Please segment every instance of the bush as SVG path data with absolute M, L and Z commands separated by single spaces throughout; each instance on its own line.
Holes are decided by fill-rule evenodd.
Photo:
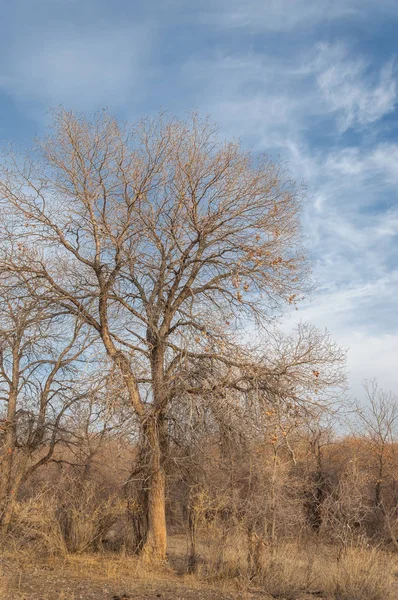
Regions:
M 391 564 L 387 555 L 374 549 L 366 549 L 350 548 L 344 554 L 328 571 L 326 575 L 325 588 L 328 598 L 335 600 L 393 600 L 396 596 L 393 592 L 393 587 L 391 579 Z
M 272 597 L 287 600 L 295 600 L 301 596 L 305 591 L 310 591 L 312 580 L 313 558 L 301 548 L 286 544 L 278 548 L 277 552 L 273 556 L 269 550 L 266 550 L 263 557 L 261 568 L 258 578 L 264 591 Z
M 57 518 L 56 511 L 57 504 L 54 496 L 47 493 L 16 504 L 9 534 L 17 544 L 22 547 L 28 545 L 36 546 L 40 554 L 60 555 L 65 555 L 68 551 L 60 524 Z
M 71 485 L 62 490 L 46 490 L 36 497 L 17 504 L 14 517 L 11 533 L 17 539 L 40 546 L 40 551 L 49 554 L 61 554 L 86 552 L 100 549 L 102 542 L 102 538 L 115 522 L 125 514 L 124 502 L 114 496 L 102 497 L 100 488 L 89 481 L 83 485 L 75 486 L 72 481 Z

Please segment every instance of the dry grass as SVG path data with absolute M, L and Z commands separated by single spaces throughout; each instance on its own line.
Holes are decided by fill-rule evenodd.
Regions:
M 220 528 L 212 528 L 211 530 L 207 530 L 206 535 L 199 540 L 198 547 L 200 558 L 198 566 L 198 576 L 210 579 L 222 580 L 245 576 L 247 569 L 246 563 L 247 557 L 246 540 L 239 530 L 232 530 L 227 533 Z
M 126 590 L 137 599 L 141 589 L 151 588 L 167 589 L 166 597 L 174 598 L 182 587 L 187 598 L 216 598 L 211 591 L 214 587 L 227 598 L 255 598 L 289 600 L 300 600 L 310 594 L 323 600 L 391 600 L 395 599 L 392 563 L 388 554 L 371 548 L 350 548 L 340 555 L 336 546 L 319 543 L 315 537 L 304 538 L 294 543 L 282 542 L 273 550 L 263 544 L 256 572 L 249 572 L 247 561 L 247 538 L 239 528 L 228 530 L 215 526 L 202 531 L 198 543 L 198 571 L 196 575 L 187 575 L 189 545 L 182 534 L 171 539 L 169 563 L 155 568 L 146 561 L 122 551 L 118 553 L 70 553 L 64 544 L 62 533 L 54 524 L 59 522 L 52 517 L 48 522 L 30 506 L 24 506 L 29 513 L 21 522 L 30 522 L 30 534 L 42 528 L 40 543 L 55 551 L 45 556 L 37 550 L 36 541 L 27 543 L 24 550 L 5 555 L 3 564 L 18 565 L 21 573 L 31 573 L 22 583 L 22 591 L 28 599 L 42 598 L 47 589 L 61 590 L 66 596 L 48 595 L 48 600 L 73 599 L 72 591 L 78 599 L 82 590 L 92 590 L 83 598 L 99 600 L 112 598 L 111 591 Z M 8 582 L 0 573 L 0 599 L 18 599 L 19 588 L 13 579 L 11 597 L 2 589 Z M 37 595 L 26 594 L 36 587 Z M 44 511 L 48 520 L 51 511 Z
M 262 589 L 272 597 L 287 600 L 297 600 L 307 593 L 311 593 L 328 600 L 394 600 L 397 596 L 397 591 L 394 587 L 392 562 L 388 554 L 371 548 L 349 548 L 340 557 L 334 548 L 323 546 L 300 545 L 294 546 L 290 544 L 281 546 L 273 557 L 270 553 L 265 553 L 260 576 Z
M 9 589 L 9 579 L 4 570 L 2 566 L 0 566 L 0 599 L 4 599 L 7 598 L 7 593 Z
M 304 544 L 295 546 L 285 545 L 280 548 L 274 557 L 265 555 L 261 575 L 262 587 L 271 597 L 286 600 L 296 600 L 310 592 L 328 600 L 394 600 L 397 596 L 397 591 L 394 587 L 392 563 L 388 554 L 375 549 L 351 548 L 345 551 L 342 556 L 337 555 L 335 548 L 324 546 L 313 547 Z
M 114 597 L 139 599 L 156 598 L 160 597 L 164 600 L 174 600 L 178 598 L 186 600 L 230 600 L 243 597 L 230 590 L 226 591 L 208 581 L 202 581 L 191 576 L 179 576 L 166 566 L 162 569 L 158 564 L 156 570 L 145 562 L 133 557 L 125 556 L 113 556 L 101 554 L 83 555 L 70 555 L 64 558 L 58 557 L 48 557 L 42 560 L 38 558 L 34 561 L 26 554 L 14 553 L 6 555 L 5 559 L 15 570 L 9 594 L 4 596 L 0 595 L 0 600 L 110 600 Z M 264 600 L 261 595 L 258 600 Z
M 39 553 L 42 555 L 66 555 L 68 551 L 62 530 L 56 514 L 56 505 L 48 501 L 48 497 L 42 496 L 31 500 L 16 504 L 13 523 L 9 535 L 17 546 L 32 548 L 32 553 Z
M 393 600 L 392 565 L 389 557 L 375 550 L 363 549 L 350 549 L 339 559 L 335 548 L 302 546 L 286 544 L 279 547 L 275 555 L 264 553 L 261 573 L 251 582 L 245 572 L 235 575 L 241 567 L 240 554 L 236 555 L 239 563 L 234 563 L 231 549 L 222 555 L 228 559 L 225 564 L 217 565 L 217 571 L 206 570 L 197 575 L 178 575 L 168 566 L 153 568 L 145 561 L 126 555 L 88 554 L 60 557 L 34 558 L 27 552 L 4 555 L 4 564 L 13 565 L 23 576 L 14 576 L 10 590 L 6 591 L 9 580 L 0 574 L 0 598 L 6 600 L 47 598 L 46 600 L 70 600 L 83 597 L 87 600 L 107 600 L 118 593 L 125 591 L 133 598 L 155 597 L 160 592 L 163 598 L 188 598 L 194 600 L 222 598 L 244 598 L 298 600 L 310 597 L 305 594 L 309 592 L 325 600 Z
M 229 536 L 228 540 L 213 539 L 211 544 L 201 544 L 202 554 L 202 562 L 198 572 L 199 577 L 217 581 L 225 587 L 233 580 L 242 589 L 250 590 L 254 588 L 261 589 L 268 597 L 286 600 L 298 600 L 310 594 L 329 600 L 394 600 L 397 596 L 397 590 L 394 586 L 392 562 L 387 553 L 371 548 L 350 548 L 340 555 L 337 548 L 329 545 L 316 543 L 312 538 L 296 543 L 282 543 L 274 551 L 264 546 L 255 577 L 250 578 L 247 567 L 247 557 L 245 541 L 243 537 L 236 534 Z
M 327 597 L 336 600 L 392 600 L 396 598 L 397 591 L 394 587 L 392 579 L 392 565 L 388 555 L 373 549 L 365 549 L 351 548 L 346 551 L 338 561 L 325 570 L 324 581 L 324 587 Z
M 256 579 L 264 591 L 274 598 L 282 598 L 285 600 L 295 600 L 300 597 L 303 593 L 313 590 L 316 585 L 316 577 L 314 573 L 315 564 L 314 566 L 315 557 L 313 553 L 304 547 L 300 548 L 292 544 L 285 544 L 277 549 L 275 553 L 269 551 L 264 553 L 260 572 Z
M 37 552 L 48 555 L 60 555 L 65 556 L 69 553 L 81 553 L 100 549 L 102 537 L 110 528 L 114 522 L 125 514 L 125 503 L 115 498 L 101 499 L 95 486 L 88 484 L 84 488 L 67 490 L 60 498 L 54 490 L 47 490 L 39 496 L 16 505 L 11 533 L 14 538 L 35 547 Z
M 239 528 L 224 531 L 216 526 L 202 530 L 198 546 L 198 559 L 197 580 L 213 582 L 225 590 L 234 588 L 248 593 L 253 589 L 261 590 L 267 597 L 288 600 L 299 600 L 308 594 L 327 600 L 393 600 L 398 595 L 394 586 L 392 562 L 388 553 L 373 548 L 353 547 L 341 554 L 336 546 L 320 542 L 317 537 L 306 537 L 294 543 L 290 542 L 281 543 L 273 551 L 264 544 L 255 574 L 249 573 L 247 561 L 247 538 Z M 174 552 L 180 554 L 180 559 L 187 558 L 187 546 L 182 537 L 177 544 L 173 544 Z

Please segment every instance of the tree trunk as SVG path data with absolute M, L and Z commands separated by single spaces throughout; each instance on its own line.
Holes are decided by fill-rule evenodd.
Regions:
M 16 385 L 13 381 L 8 399 L 6 427 L 4 437 L 4 455 L 1 466 L 0 489 L 0 528 L 2 533 L 6 533 L 9 523 L 12 510 L 11 505 L 13 504 L 12 495 L 15 492 L 13 482 L 13 471 L 16 447 L 16 425 L 15 421 L 17 397 L 17 392 Z
M 189 509 L 189 514 L 188 519 L 190 538 L 190 553 L 188 559 L 188 573 L 197 573 L 197 561 L 196 538 L 196 534 L 197 516 L 195 508 L 191 506 Z
M 5 455 L 2 462 L 2 469 L 0 485 L 0 529 L 2 533 L 6 533 L 8 528 L 9 518 L 9 511 L 11 502 L 12 482 L 12 472 L 14 451 L 6 440 L 5 447 Z
M 166 521 L 165 500 L 165 474 L 163 465 L 162 446 L 162 429 L 164 424 L 156 413 L 150 416 L 144 427 L 145 442 L 147 447 L 147 457 L 148 479 L 146 515 L 147 527 L 146 538 L 143 547 L 143 553 L 149 558 L 162 561 L 166 559 L 167 539 Z
M 274 445 L 274 450 L 272 468 L 270 498 L 270 507 L 271 517 L 269 525 L 269 535 L 272 553 L 272 558 L 275 558 L 276 554 L 277 542 L 276 528 L 277 512 L 277 506 L 276 495 L 278 460 L 277 448 Z
M 144 555 L 155 560 L 166 560 L 167 536 L 165 503 L 166 487 L 166 482 L 164 466 L 164 462 L 167 451 L 167 426 L 165 418 L 166 395 L 164 379 L 164 357 L 165 345 L 148 330 L 147 337 L 152 346 L 151 355 L 152 390 L 153 396 L 152 410 L 145 418 L 143 425 L 144 442 L 147 448 L 148 487 L 147 492 L 147 534 L 143 549 Z
M 136 549 L 149 559 L 162 561 L 166 559 L 167 540 L 165 506 L 165 483 L 164 458 L 167 446 L 167 437 L 165 415 L 166 398 L 164 380 L 164 360 L 165 344 L 160 342 L 158 338 L 150 328 L 147 332 L 147 340 L 152 346 L 150 359 L 152 378 L 152 408 L 147 408 L 141 399 L 138 385 L 128 358 L 122 352 L 117 350 L 109 334 L 106 310 L 106 293 L 100 298 L 101 336 L 108 353 L 121 372 L 129 394 L 131 403 L 141 423 L 141 442 L 139 452 L 137 469 L 131 475 L 140 474 L 141 487 L 135 495 L 135 501 L 131 510 L 136 537 Z
M 0 530 L 3 535 L 7 534 L 12 518 L 19 490 L 22 482 L 24 471 L 22 465 L 18 472 L 10 483 L 8 490 L 7 496 L 4 503 L 2 507 L 1 519 L 0 524 Z

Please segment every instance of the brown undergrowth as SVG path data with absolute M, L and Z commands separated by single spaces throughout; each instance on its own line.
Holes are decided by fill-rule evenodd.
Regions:
M 335 547 L 329 546 L 317 547 L 310 543 L 303 545 L 285 543 L 272 552 L 265 550 L 255 575 L 249 573 L 242 560 L 243 550 L 232 546 L 222 554 L 219 562 L 211 560 L 216 554 L 205 539 L 200 545 L 200 567 L 195 575 L 184 572 L 183 564 L 187 565 L 187 543 L 182 535 L 171 538 L 169 559 L 166 564 L 154 566 L 145 561 L 122 552 L 118 554 L 101 553 L 81 554 L 68 554 L 39 558 L 27 550 L 5 550 L 2 556 L 0 576 L 0 598 L 6 600 L 99 600 L 159 598 L 178 600 L 256 599 L 261 600 L 301 600 L 320 597 L 325 600 L 394 600 L 397 590 L 393 575 L 394 558 L 384 552 L 367 548 L 348 548 L 341 552 Z

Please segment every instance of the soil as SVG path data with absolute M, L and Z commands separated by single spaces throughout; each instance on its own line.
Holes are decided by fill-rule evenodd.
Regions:
M 97 566 L 93 570 L 93 563 L 88 561 L 86 567 L 84 559 L 79 562 L 31 562 L 27 557 L 23 560 L 16 557 L 15 560 L 8 558 L 2 561 L 2 569 L 9 582 L 8 591 L 0 595 L 1 600 L 166 600 L 226 600 L 247 599 L 265 600 L 266 596 L 262 594 L 220 589 L 216 584 L 199 583 L 193 579 L 189 581 L 171 572 L 166 572 L 164 576 L 145 574 L 141 580 L 134 575 L 129 576 L 124 573 L 120 575 L 107 573 L 107 564 L 103 563 L 104 571 L 101 575 Z

